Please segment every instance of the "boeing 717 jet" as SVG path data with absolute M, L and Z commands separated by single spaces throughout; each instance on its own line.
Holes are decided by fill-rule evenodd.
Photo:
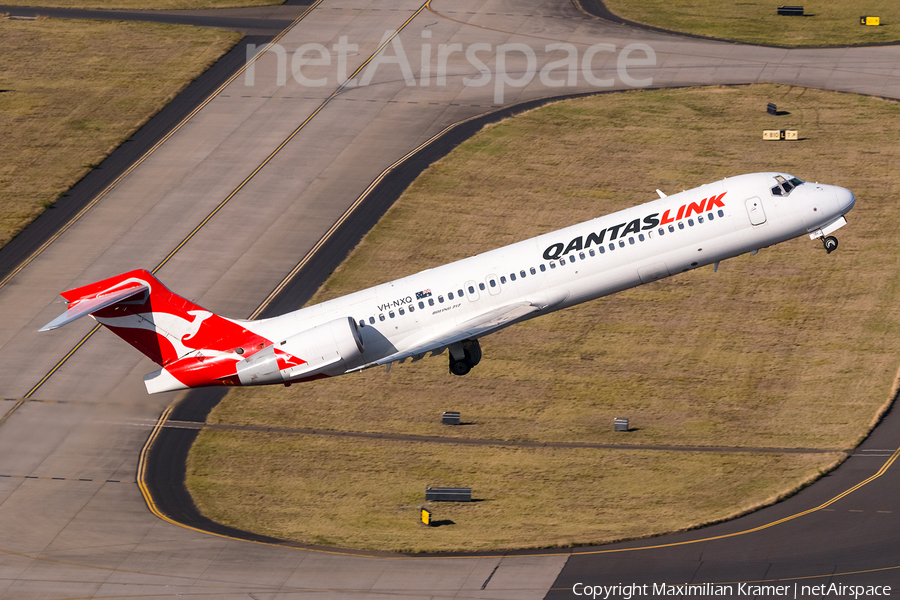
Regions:
M 449 351 L 449 372 L 463 376 L 482 359 L 480 338 L 516 323 L 696 268 L 725 260 L 807 234 L 813 239 L 821 239 L 828 254 L 839 244 L 832 232 L 846 224 L 845 214 L 855 205 L 854 193 L 841 187 L 807 182 L 786 173 L 743 174 L 668 196 L 657 190 L 660 199 L 273 318 L 252 321 L 221 317 L 169 291 L 147 270 L 135 270 L 62 293 L 69 309 L 40 331 L 55 329 L 88 314 L 158 364 L 160 369 L 143 377 L 149 394 L 205 386 L 239 386 L 292 383 L 339 375 Z

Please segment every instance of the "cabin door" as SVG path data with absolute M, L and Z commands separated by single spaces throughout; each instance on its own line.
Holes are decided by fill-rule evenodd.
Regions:
M 745 201 L 747 211 L 752 225 L 756 226 L 765 223 L 766 217 L 761 200 L 757 197 L 751 197 Z

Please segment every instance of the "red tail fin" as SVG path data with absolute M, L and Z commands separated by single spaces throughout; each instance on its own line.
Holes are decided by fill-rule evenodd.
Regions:
M 236 348 L 243 347 L 252 353 L 260 344 L 269 345 L 268 341 L 242 327 L 239 323 L 218 316 L 171 292 L 146 270 L 136 270 L 62 293 L 70 303 L 68 313 L 46 327 L 57 326 L 88 313 L 107 328 L 162 367 L 192 354 L 205 358 L 224 352 L 233 353 Z M 242 358 L 238 353 L 234 360 Z

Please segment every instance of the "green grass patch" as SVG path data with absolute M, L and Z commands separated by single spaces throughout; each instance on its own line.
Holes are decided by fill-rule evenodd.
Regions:
M 199 28 L 161 24 L 40 19 L 35 21 L 0 20 L 0 201 L 0 245 L 5 244 L 90 170 L 240 39 L 239 33 Z
M 893 242 L 900 178 L 894 167 L 899 161 L 900 105 L 879 99 L 781 86 L 761 85 L 610 94 L 553 104 L 486 128 L 420 176 L 314 297 L 318 302 L 657 198 L 654 188 L 672 193 L 738 173 L 776 170 L 853 189 L 858 199 L 836 253 L 826 256 L 820 242 L 802 238 L 722 263 L 718 273 L 700 269 L 514 326 L 483 339 L 484 360 L 462 379 L 448 374 L 446 356 L 291 387 L 233 389 L 209 418 L 217 423 L 542 441 L 843 449 L 856 445 L 892 394 L 898 361 L 893 346 L 900 329 L 900 253 Z M 820 455 L 787 480 L 753 482 L 767 470 L 745 469 L 741 475 L 759 489 L 755 499 L 777 497 L 833 460 Z M 288 489 L 279 476 L 232 477 L 223 505 L 238 507 L 244 496 L 264 485 L 274 501 Z M 281 455 L 239 443 L 245 452 L 228 453 L 214 479 L 245 463 L 263 468 Z M 747 506 L 743 495 L 715 486 L 706 491 L 735 513 Z M 762 129 L 798 127 L 802 142 L 763 142 Z M 438 420 L 444 410 L 461 410 L 466 427 L 444 427 Z M 712 513 L 700 506 L 683 515 L 685 523 L 709 522 Z M 653 455 L 678 473 L 685 453 Z M 612 420 L 629 416 L 636 432 L 613 433 Z M 192 492 L 201 506 L 209 505 L 192 465 Z M 235 509 L 228 522 L 255 529 L 248 513 Z M 620 514 L 633 530 L 616 533 L 621 537 L 644 535 L 650 530 Z M 298 525 L 276 520 L 266 525 L 290 538 Z M 416 490 L 430 482 L 413 473 L 402 474 Z M 507 542 L 474 536 L 470 543 L 480 548 Z M 775 117 L 765 113 L 767 100 L 791 114 Z M 526 545 L 545 545 L 540 526 Z M 497 449 L 471 450 L 489 462 Z M 593 493 L 589 477 L 575 496 Z M 598 477 L 615 468 L 615 452 Z M 515 514 L 519 508 L 512 497 L 503 507 Z M 340 504 L 352 493 L 322 499 Z M 661 480 L 656 492 L 665 495 L 670 482 Z M 205 435 L 191 455 L 204 453 Z M 522 486 L 543 485 L 523 475 Z M 299 460 L 297 474 L 314 467 Z M 353 466 L 340 474 L 352 482 Z
M 784 3 L 761 0 L 721 1 L 709 0 L 604 0 L 607 7 L 618 16 L 637 22 L 680 32 L 752 43 L 786 46 L 820 46 L 862 44 L 883 44 L 900 40 L 900 7 L 893 0 L 861 0 L 857 2 L 848 2 L 841 0 L 821 0 L 813 4 L 805 4 L 805 16 L 778 16 L 776 8 Z M 858 18 L 864 15 L 880 17 L 881 26 L 861 26 Z

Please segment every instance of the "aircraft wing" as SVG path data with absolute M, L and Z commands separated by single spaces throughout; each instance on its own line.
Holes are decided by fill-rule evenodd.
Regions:
M 480 337 L 508 326 L 545 307 L 547 303 L 520 302 L 495 309 L 461 323 L 454 328 L 413 343 L 412 347 L 351 370 L 355 371 L 403 360 L 412 357 L 415 361 L 423 358 L 425 354 L 431 352 L 438 353 L 451 344 L 467 339 Z

